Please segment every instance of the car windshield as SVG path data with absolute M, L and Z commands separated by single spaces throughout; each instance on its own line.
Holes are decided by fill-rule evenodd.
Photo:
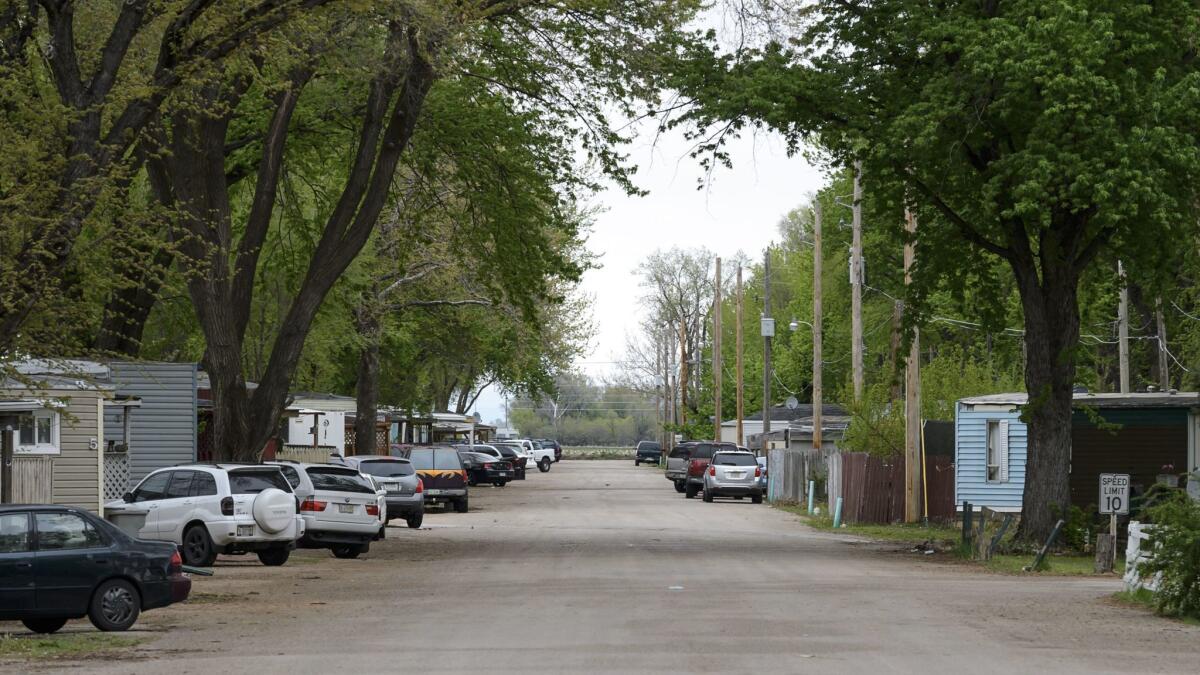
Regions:
M 238 470 L 229 472 L 230 489 L 232 494 L 256 494 L 271 488 L 276 488 L 288 493 L 292 492 L 291 486 L 279 470 Z
M 501 455 L 507 458 L 513 458 L 517 456 L 517 454 L 512 448 L 508 447 L 501 447 L 497 449 Z
M 713 459 L 713 464 L 723 466 L 757 466 L 757 461 L 753 455 L 738 453 L 717 453 Z
M 691 447 L 677 447 L 672 450 L 670 454 L 670 458 L 678 459 L 679 458 L 687 458 L 689 455 L 692 449 Z
M 314 489 L 343 492 L 373 493 L 374 489 L 368 480 L 357 472 L 352 470 L 312 467 L 306 471 L 313 483 Z
M 413 466 L 410 462 L 393 460 L 377 460 L 373 461 L 363 461 L 359 463 L 359 470 L 363 473 L 378 477 L 397 477 L 410 476 L 415 473 Z
M 432 448 L 415 448 L 410 451 L 408 458 L 415 470 L 428 470 L 433 468 L 434 457 L 434 452 Z
M 639 450 L 650 451 L 660 451 L 661 449 L 659 443 L 655 442 L 640 442 L 638 448 Z
M 438 470 L 461 470 L 461 462 L 456 451 L 448 449 L 437 449 L 435 453 L 433 469 Z
M 718 448 L 710 444 L 701 444 L 695 448 L 691 455 L 692 459 L 707 459 L 711 458 Z

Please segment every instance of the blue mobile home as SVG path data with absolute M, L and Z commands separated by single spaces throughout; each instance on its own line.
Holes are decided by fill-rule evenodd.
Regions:
M 1130 473 L 1135 496 L 1151 486 L 1161 472 L 1178 474 L 1198 470 L 1197 446 L 1200 394 L 1151 392 L 1122 394 L 1075 393 L 1072 423 L 1072 449 L 1070 487 L 1072 504 L 1085 508 L 1097 502 L 1099 473 Z M 960 510 L 964 501 L 1001 512 L 1020 512 L 1022 505 L 1028 444 L 1025 425 L 1020 419 L 1021 409 L 1028 401 L 1024 392 L 967 398 L 957 402 L 955 425 L 955 500 Z

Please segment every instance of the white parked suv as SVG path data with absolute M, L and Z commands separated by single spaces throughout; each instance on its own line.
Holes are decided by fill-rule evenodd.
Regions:
M 529 455 L 529 462 L 537 465 L 539 471 L 544 473 L 549 471 L 553 462 L 555 461 L 555 452 L 553 448 L 544 448 L 540 443 L 527 439 L 522 439 L 517 441 L 526 451 Z
M 381 538 L 386 520 L 386 493 L 377 489 L 370 479 L 354 468 L 327 464 L 280 462 L 268 462 L 279 467 L 300 501 L 300 514 L 305 523 L 305 532 L 297 544 L 300 548 L 330 549 L 336 558 L 354 558 L 369 551 L 370 541 Z
M 297 513 L 297 498 L 285 477 L 274 465 L 187 465 L 153 471 L 122 499 L 106 504 L 106 517 L 118 523 L 124 518 L 144 516 L 144 521 L 136 532 L 138 538 L 173 542 L 179 545 L 185 565 L 210 566 L 218 554 L 238 554 L 255 552 L 264 566 L 284 565 L 304 532 L 304 521 Z

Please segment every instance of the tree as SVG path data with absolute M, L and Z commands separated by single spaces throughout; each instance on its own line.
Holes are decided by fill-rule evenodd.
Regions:
M 914 308 L 938 277 L 983 279 L 995 259 L 1006 265 L 1019 293 L 1024 324 L 1029 452 L 1019 537 L 1041 540 L 1068 505 L 1071 401 L 1080 337 L 1079 287 L 1085 275 L 1107 251 L 1117 251 L 1132 269 L 1154 270 L 1172 245 L 1194 232 L 1198 162 L 1195 49 L 1184 26 L 1196 24 L 1198 10 L 1191 3 L 1082 0 L 926 3 L 913 0 L 850 2 L 823 0 L 800 16 L 803 27 L 790 48 L 779 44 L 727 54 L 698 50 L 679 70 L 678 89 L 699 105 L 678 120 L 717 134 L 703 145 L 721 162 L 721 137 L 753 124 L 786 132 L 795 147 L 811 138 L 841 167 L 862 159 L 868 190 L 888 203 L 896 231 L 906 206 L 920 219 Z

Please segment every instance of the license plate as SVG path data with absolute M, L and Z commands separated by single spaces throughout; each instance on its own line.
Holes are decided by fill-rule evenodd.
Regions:
M 507 477 L 511 475 L 511 473 L 507 471 L 502 471 L 497 473 L 501 477 Z
M 729 478 L 737 479 L 741 479 L 746 476 L 746 472 L 730 472 L 727 474 Z
M 355 512 L 356 506 L 352 504 L 339 504 L 339 512 L 346 514 L 351 514 Z
M 254 533 L 254 525 L 238 525 L 237 530 L 237 536 L 252 536 Z
M 385 483 L 384 486 L 385 491 L 400 491 L 400 483 Z
M 431 495 L 438 495 L 442 493 L 442 490 L 438 489 L 427 489 L 426 492 Z

